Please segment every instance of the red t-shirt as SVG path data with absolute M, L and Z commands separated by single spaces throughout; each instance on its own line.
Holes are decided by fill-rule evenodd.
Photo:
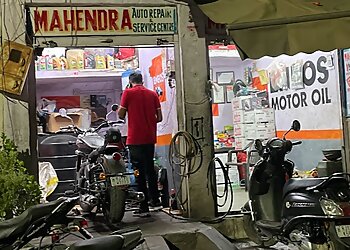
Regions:
M 156 144 L 157 117 L 156 119 L 157 110 L 161 107 L 157 94 L 153 91 L 148 89 L 141 85 L 125 90 L 122 95 L 120 106 L 126 109 L 128 114 L 128 132 L 126 145 Z

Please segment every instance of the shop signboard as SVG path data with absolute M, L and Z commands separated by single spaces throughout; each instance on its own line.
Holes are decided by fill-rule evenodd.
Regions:
M 343 64 L 344 70 L 345 84 L 344 88 L 346 97 L 346 116 L 349 117 L 350 115 L 350 49 L 344 49 L 343 52 Z
M 155 7 L 77 7 L 31 7 L 31 16 L 35 37 L 66 36 L 93 36 L 130 35 L 169 35 L 177 33 L 177 16 L 176 7 L 169 6 Z
M 267 69 L 269 77 L 269 99 L 271 106 L 275 109 L 276 123 L 276 127 L 278 131 L 284 131 L 289 129 L 292 120 L 297 119 L 301 122 L 303 130 L 322 131 L 329 133 L 336 132 L 338 136 L 341 125 L 341 114 L 339 81 L 339 77 L 336 51 L 330 52 L 316 52 L 310 55 L 301 53 L 292 57 L 284 55 L 278 57 L 271 60 Z M 260 68 L 265 68 L 262 64 L 267 59 L 259 59 L 257 65 Z M 328 134 L 328 135 L 331 139 L 332 135 Z

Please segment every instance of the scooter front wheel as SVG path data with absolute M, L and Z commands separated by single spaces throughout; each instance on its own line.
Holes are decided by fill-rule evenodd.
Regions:
M 243 226 L 248 238 L 258 245 L 262 247 L 269 247 L 274 245 L 278 242 L 272 237 L 264 237 L 259 233 L 259 229 L 257 227 L 255 223 L 252 219 L 251 215 L 245 214 L 243 216 Z

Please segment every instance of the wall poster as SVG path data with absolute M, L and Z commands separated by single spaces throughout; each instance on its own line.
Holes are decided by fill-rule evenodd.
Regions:
M 225 85 L 214 84 L 212 88 L 212 93 L 213 103 L 216 104 L 221 104 L 225 103 Z

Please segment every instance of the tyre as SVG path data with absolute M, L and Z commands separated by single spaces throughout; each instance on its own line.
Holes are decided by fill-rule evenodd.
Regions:
M 120 222 L 123 219 L 125 211 L 126 195 L 126 191 L 120 189 L 116 187 L 110 187 L 108 191 L 106 199 L 103 210 L 106 221 L 112 224 Z
M 245 214 L 243 216 L 243 226 L 248 238 L 258 245 L 262 247 L 269 247 L 275 245 L 277 242 L 278 241 L 271 237 L 264 237 L 259 234 L 258 229 L 255 224 L 255 223 L 252 219 L 251 215 Z

